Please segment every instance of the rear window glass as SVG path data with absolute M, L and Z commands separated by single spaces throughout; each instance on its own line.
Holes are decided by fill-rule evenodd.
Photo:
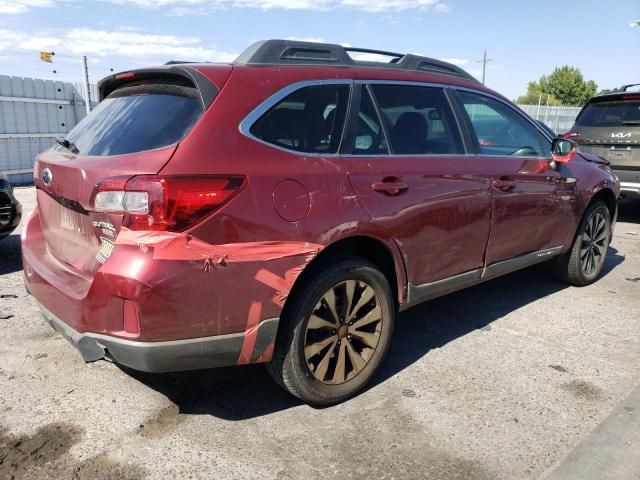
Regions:
M 640 125 L 640 100 L 629 100 L 625 101 L 596 102 L 588 104 L 577 118 L 576 123 L 581 126 L 590 127 L 596 126 L 607 127 L 609 126 Z
M 180 141 L 192 127 L 203 112 L 203 108 L 197 89 L 183 86 L 160 84 L 158 85 L 142 85 L 118 89 L 105 99 L 69 133 L 66 139 L 75 146 L 81 155 L 106 156 L 132 153 L 164 147 Z
M 301 152 L 325 154 L 333 154 L 338 151 L 344 124 L 348 102 L 350 87 L 346 85 L 321 85 L 302 88 L 294 92 L 279 102 L 256 121 L 250 129 L 251 134 L 263 141 L 276 146 Z

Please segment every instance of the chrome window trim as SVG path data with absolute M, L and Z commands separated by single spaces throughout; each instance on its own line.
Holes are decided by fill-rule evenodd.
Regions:
M 340 156 L 339 152 L 347 122 L 345 117 L 345 124 L 341 135 L 340 144 L 336 153 L 326 153 L 307 152 L 291 149 L 270 143 L 259 138 L 253 135 L 250 130 L 256 121 L 270 109 L 289 95 L 301 89 L 312 86 L 333 85 L 353 85 L 353 79 L 324 79 L 320 80 L 309 80 L 297 82 L 288 85 L 271 95 L 250 112 L 240 123 L 238 128 L 241 134 L 254 141 L 275 149 L 300 156 L 332 158 Z M 353 89 L 350 89 L 349 98 L 348 102 L 350 103 Z

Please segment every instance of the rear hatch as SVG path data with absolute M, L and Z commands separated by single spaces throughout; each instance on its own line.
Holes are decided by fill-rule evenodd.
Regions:
M 640 93 L 621 93 L 595 97 L 590 100 L 577 117 L 576 123 L 570 132 L 564 136 L 573 139 L 579 144 L 580 150 L 600 156 L 609 161 L 614 169 L 640 169 Z
M 113 75 L 100 83 L 101 103 L 75 127 L 59 145 L 38 155 L 34 173 L 41 226 L 46 246 L 51 255 L 83 276 L 91 277 L 109 255 L 124 216 L 120 213 L 98 212 L 93 205 L 97 185 L 115 181 L 126 181 L 136 176 L 157 174 L 170 159 L 181 141 L 195 125 L 218 92 L 218 87 L 194 69 L 186 67 L 167 67 Z

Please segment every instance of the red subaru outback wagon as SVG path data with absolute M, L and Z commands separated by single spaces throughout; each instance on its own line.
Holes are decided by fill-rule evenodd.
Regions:
M 391 57 L 390 63 L 355 61 L 347 48 L 337 45 L 273 40 L 254 44 L 230 65 L 180 63 L 112 75 L 99 82 L 101 103 L 56 146 L 38 156 L 35 168 L 37 206 L 26 222 L 22 242 L 26 286 L 51 326 L 78 348 L 86 362 L 106 357 L 137 370 L 159 372 L 265 362 L 277 383 L 308 403 L 325 404 L 341 400 L 362 389 L 380 365 L 391 340 L 395 313 L 423 301 L 549 259 L 558 275 L 576 286 L 593 282 L 602 270 L 616 217 L 619 185 L 604 159 L 577 152 L 571 140 L 553 139 L 519 109 L 456 66 L 420 56 L 380 52 Z

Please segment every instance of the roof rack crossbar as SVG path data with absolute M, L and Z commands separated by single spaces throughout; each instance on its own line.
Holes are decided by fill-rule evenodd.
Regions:
M 263 66 L 284 65 L 317 65 L 390 68 L 456 76 L 478 83 L 477 79 L 461 68 L 455 65 L 435 59 L 412 54 L 406 54 L 353 47 L 345 47 L 341 45 L 288 40 L 267 40 L 255 43 L 248 48 L 235 60 L 234 64 L 241 65 Z M 364 60 L 354 60 L 348 52 L 376 54 L 393 58 L 388 62 L 383 62 Z

